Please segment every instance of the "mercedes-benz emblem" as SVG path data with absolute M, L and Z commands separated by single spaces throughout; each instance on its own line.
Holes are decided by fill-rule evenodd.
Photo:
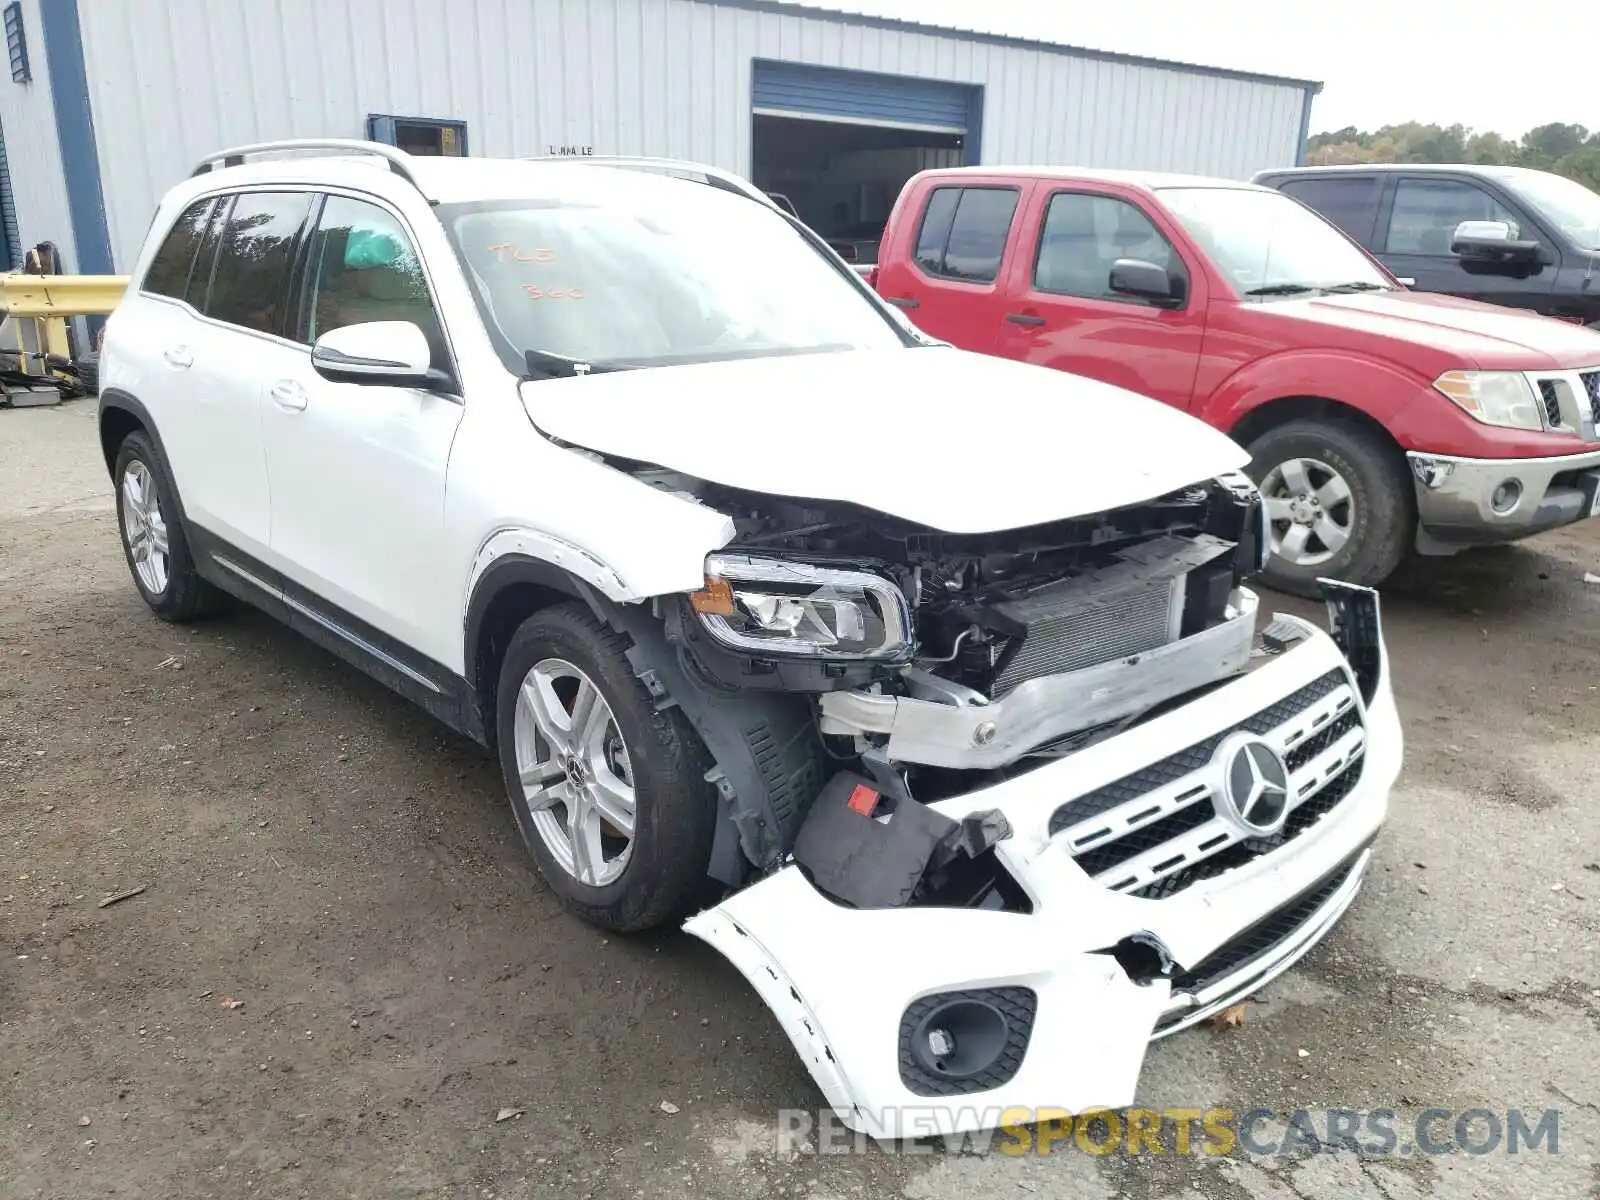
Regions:
M 1219 748 L 1213 760 L 1220 770 L 1215 804 L 1218 814 L 1249 836 L 1270 836 L 1282 828 L 1288 814 L 1290 796 L 1288 768 L 1281 754 L 1270 744 L 1253 735 L 1245 734 L 1227 739 Z

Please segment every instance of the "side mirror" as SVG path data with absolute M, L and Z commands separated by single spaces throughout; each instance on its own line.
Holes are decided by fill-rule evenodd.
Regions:
M 1132 259 L 1118 259 L 1113 263 L 1109 275 L 1109 288 L 1113 293 L 1146 299 L 1161 307 L 1176 307 L 1182 304 L 1185 296 L 1184 280 L 1172 277 L 1166 269 L 1148 261 Z
M 323 377 L 334 382 L 436 389 L 449 383 L 444 374 L 431 368 L 431 353 L 426 337 L 418 326 L 409 321 L 379 321 L 355 324 L 331 330 L 319 337 L 313 347 L 311 357 L 313 368 Z
M 1541 245 L 1537 240 L 1521 239 L 1519 227 L 1509 222 L 1497 220 L 1475 220 L 1460 222 L 1454 230 L 1451 245 L 1452 253 L 1469 262 L 1520 267 L 1532 266 L 1541 262 Z

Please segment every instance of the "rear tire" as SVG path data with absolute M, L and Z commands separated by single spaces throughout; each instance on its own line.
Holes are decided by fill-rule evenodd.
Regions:
M 197 574 L 171 482 L 166 478 L 148 435 L 141 430 L 128 434 L 119 447 L 113 465 L 118 523 L 126 560 L 140 594 L 154 613 L 166 621 L 185 622 L 216 611 L 225 606 L 225 595 Z
M 687 915 L 705 892 L 717 809 L 715 789 L 704 778 L 712 763 L 707 751 L 676 709 L 657 710 L 624 654 L 629 643 L 579 603 L 569 603 L 533 614 L 514 634 L 502 662 L 497 695 L 497 745 L 505 786 L 523 839 L 550 886 L 570 910 L 593 924 L 622 933 L 647 929 Z
M 1412 543 L 1413 501 L 1403 465 L 1393 447 L 1372 431 L 1350 422 L 1314 418 L 1291 421 L 1268 430 L 1251 442 L 1249 473 L 1261 488 L 1268 510 L 1271 554 L 1263 577 L 1270 586 L 1298 595 L 1316 596 L 1318 578 L 1327 577 L 1373 587 L 1385 581 L 1406 556 Z

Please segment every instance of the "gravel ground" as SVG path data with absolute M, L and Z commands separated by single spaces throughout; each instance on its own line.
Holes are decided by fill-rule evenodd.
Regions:
M 834 1157 L 781 1153 L 776 1114 L 821 1100 L 775 1023 L 731 967 L 684 934 L 609 939 L 565 915 L 524 857 L 488 756 L 286 630 L 247 611 L 185 629 L 150 618 L 125 574 L 95 436 L 93 404 L 0 413 L 0 1175 L 2 1196 L 569 1197 L 1205 1197 L 1232 1200 L 1600 1197 L 1600 806 L 1594 802 L 1600 723 L 1600 603 L 1600 526 L 1412 570 L 1384 595 L 1408 760 L 1369 883 L 1339 930 L 1299 967 L 1266 989 L 1236 1030 L 1188 1032 L 1151 1048 L 1138 1100 L 1149 1107 L 1396 1108 L 1402 1132 L 1421 1108 L 1559 1110 L 1559 1153 L 1381 1157 L 1348 1153 L 1283 1156 L 957 1155 L 937 1143 Z M 138 886 L 143 893 L 103 909 L 101 899 Z

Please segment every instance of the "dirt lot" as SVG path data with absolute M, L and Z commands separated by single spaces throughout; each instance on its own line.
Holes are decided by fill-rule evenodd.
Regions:
M 1207 1197 L 1230 1200 L 1600 1197 L 1600 771 L 1600 584 L 1600 527 L 1414 570 L 1384 597 L 1409 755 L 1371 881 L 1339 931 L 1300 967 L 1266 989 L 1238 1030 L 1189 1032 L 1152 1048 L 1138 1098 L 1149 1107 L 1397 1108 L 1402 1121 L 1424 1107 L 1560 1110 L 1559 1153 L 1387 1157 L 1091 1157 L 1070 1149 L 1041 1157 L 886 1154 L 787 1157 L 776 1153 L 776 1113 L 821 1100 L 775 1023 L 731 968 L 686 935 L 609 939 L 565 916 L 523 856 L 489 758 L 286 630 L 247 612 L 186 630 L 150 618 L 126 576 L 94 439 L 91 403 L 0 416 L 0 1196 L 619 1197 Z M 102 909 L 100 899 L 141 885 L 144 893 Z

